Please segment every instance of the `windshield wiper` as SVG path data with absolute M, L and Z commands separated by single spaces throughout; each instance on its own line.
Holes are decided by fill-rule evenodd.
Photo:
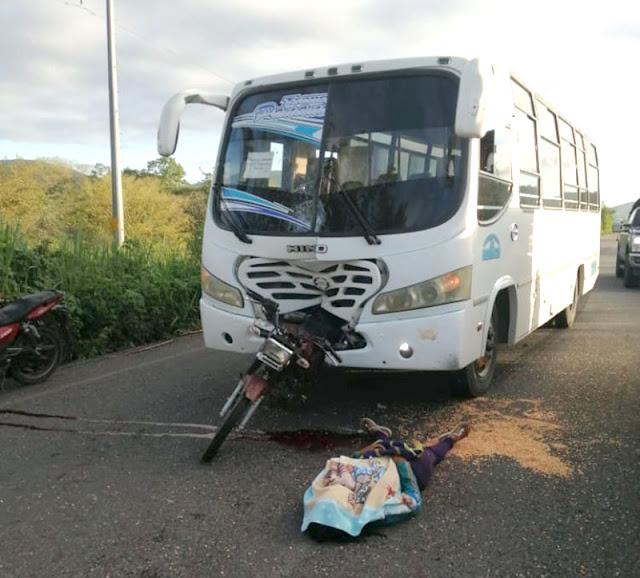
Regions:
M 380 245 L 381 241 L 377 235 L 373 227 L 362 212 L 343 188 L 332 173 L 328 177 L 330 187 L 334 187 L 349 209 L 353 217 L 357 220 L 363 231 L 365 239 L 369 245 Z
M 253 240 L 247 236 L 247 230 L 246 225 L 242 219 L 233 211 L 229 209 L 226 201 L 220 191 L 221 185 L 217 183 L 213 185 L 216 194 L 224 205 L 226 209 L 226 214 L 227 216 L 226 223 L 237 238 L 244 243 L 248 244 L 252 244 Z
M 366 218 L 366 217 L 340 185 L 338 185 L 338 192 L 345 202 L 345 203 L 364 231 L 364 237 L 369 245 L 380 245 L 381 241 L 372 226 Z

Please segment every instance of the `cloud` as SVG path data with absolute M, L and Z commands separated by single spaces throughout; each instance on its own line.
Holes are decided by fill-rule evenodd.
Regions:
M 291 0 L 269 3 L 244 0 L 217 2 L 159 0 L 115 1 L 115 13 L 123 164 L 144 164 L 155 156 L 155 137 L 160 110 L 168 97 L 183 88 L 198 87 L 214 92 L 231 92 L 232 83 L 262 75 L 346 62 L 425 55 L 487 55 L 508 61 L 521 76 L 594 138 L 601 148 L 603 189 L 626 190 L 616 164 L 635 162 L 627 133 L 633 131 L 635 120 L 627 117 L 637 90 L 631 57 L 640 51 L 640 17 L 621 0 L 610 0 L 605 6 L 594 0 L 549 1 L 499 0 L 491 2 L 476 0 L 324 0 L 320 3 Z M 108 109 L 105 4 L 99 0 L 60 0 L 23 0 L 0 3 L 0 19 L 5 25 L 0 40 L 0 124 L 3 128 L 0 155 L 28 154 L 48 144 L 52 157 L 76 147 L 77 156 L 90 163 L 89 155 L 101 155 L 92 162 L 109 163 Z M 185 116 L 177 160 L 196 168 L 204 163 L 213 164 L 223 116 L 217 111 L 191 107 Z

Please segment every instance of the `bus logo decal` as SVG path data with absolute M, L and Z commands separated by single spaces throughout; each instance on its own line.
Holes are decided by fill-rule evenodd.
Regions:
M 326 245 L 322 244 L 315 245 L 287 245 L 286 249 L 288 253 L 315 253 L 322 254 L 327 253 L 328 249 Z
M 326 279 L 323 277 L 317 277 L 313 279 L 313 283 L 316 288 L 321 291 L 324 292 L 328 290 L 330 286 L 330 282 Z
M 496 235 L 492 233 L 486 237 L 483 243 L 482 250 L 482 260 L 491 260 L 500 258 L 500 240 Z

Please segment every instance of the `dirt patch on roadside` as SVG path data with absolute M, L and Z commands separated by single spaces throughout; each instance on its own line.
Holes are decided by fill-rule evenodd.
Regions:
M 472 426 L 471 434 L 454 447 L 451 454 L 465 460 L 473 461 L 479 464 L 483 458 L 504 457 L 513 459 L 521 466 L 538 473 L 565 478 L 572 477 L 574 470 L 563 455 L 566 447 L 561 441 L 562 435 L 561 426 L 555 412 L 541 410 L 541 401 L 528 399 L 512 400 L 475 399 L 463 402 L 456 407 L 453 414 L 438 420 L 439 424 L 427 423 L 423 431 L 405 430 L 407 437 L 415 439 L 424 439 L 437 433 L 434 429 L 434 425 L 442 425 L 440 432 L 463 420 L 469 421 Z

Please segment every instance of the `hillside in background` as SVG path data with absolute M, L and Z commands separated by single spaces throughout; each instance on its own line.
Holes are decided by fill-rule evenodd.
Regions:
M 58 242 L 71 238 L 80 233 L 84 240 L 97 246 L 112 239 L 111 223 L 112 204 L 111 181 L 108 167 L 96 165 L 88 175 L 60 161 L 16 159 L 0 161 L 0 222 L 19 226 L 29 243 Z M 172 159 L 158 159 L 150 162 L 146 171 L 124 170 L 122 175 L 125 233 L 126 238 L 174 248 L 185 248 L 202 224 L 207 193 L 207 185 L 193 186 L 184 183 L 184 170 Z
M 185 184 L 183 168 L 171 159 L 155 159 L 142 171 L 125 169 L 122 176 L 124 207 L 125 243 L 120 248 L 112 245 L 111 182 L 108 168 L 98 164 L 87 174 L 63 162 L 14 160 L 0 162 L 0 292 L 10 299 L 44 289 L 61 289 L 65 294 L 64 306 L 67 310 L 77 356 L 86 357 L 161 340 L 199 327 L 200 269 L 201 236 L 207 199 L 207 183 L 195 187 Z
M 630 202 L 612 207 L 613 215 L 614 220 L 619 219 L 626 220 L 633 205 L 633 202 Z

